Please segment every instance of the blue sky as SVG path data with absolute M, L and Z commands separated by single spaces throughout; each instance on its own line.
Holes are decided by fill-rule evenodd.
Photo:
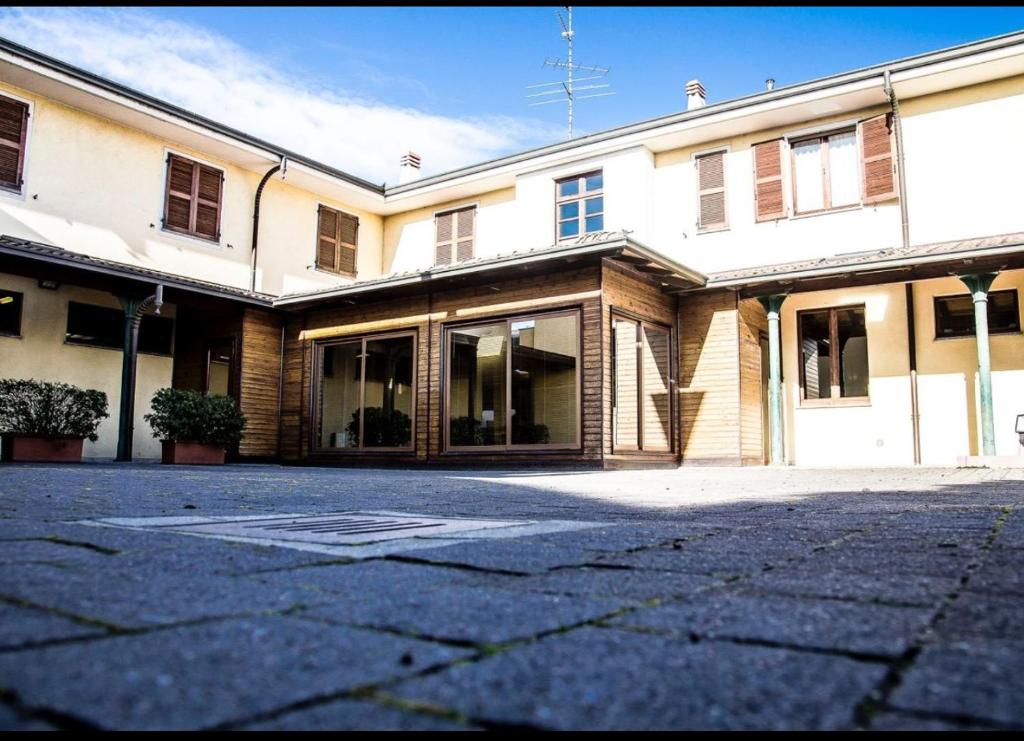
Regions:
M 559 79 L 552 70 L 541 69 L 544 58 L 565 55 L 554 6 L 517 8 L 308 8 L 0 9 L 0 34 L 379 182 L 395 179 L 399 154 L 412 147 L 423 155 L 425 174 L 565 138 L 564 106 L 527 107 L 525 85 Z M 683 109 L 685 81 L 697 76 L 704 84 L 711 102 L 759 91 L 769 76 L 780 86 L 1024 28 L 1024 8 L 621 8 L 576 6 L 577 62 L 608 66 L 615 96 L 579 102 L 577 109 L 577 135 Z

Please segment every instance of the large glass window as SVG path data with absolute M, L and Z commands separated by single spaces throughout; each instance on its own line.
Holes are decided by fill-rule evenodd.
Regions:
M 670 333 L 667 329 L 629 318 L 616 315 L 613 319 L 613 442 L 615 451 L 640 451 L 664 452 L 672 450 Z
M 854 130 L 799 141 L 792 144 L 792 166 L 796 212 L 802 213 L 853 205 L 860 202 L 860 191 L 857 138 Z
M 414 337 L 410 334 L 405 334 L 333 342 L 319 346 L 319 361 L 316 440 L 318 449 L 398 449 L 411 447 L 414 410 Z
M 573 239 L 586 234 L 602 231 L 604 227 L 603 173 L 599 171 L 556 181 L 556 206 L 557 236 L 559 241 Z
M 848 398 L 864 398 L 868 396 L 868 354 L 864 307 L 847 307 L 802 312 L 798 314 L 801 380 L 804 400 L 818 400 Z
M 579 442 L 578 428 L 579 414 L 578 312 L 518 318 L 447 330 L 448 366 L 447 407 L 449 448 L 513 447 L 543 445 L 574 448 Z
M 935 311 L 936 337 L 968 337 L 976 335 L 973 298 L 969 295 L 960 295 L 935 297 L 934 302 Z M 990 334 L 999 333 L 1020 332 L 1021 329 L 1017 290 L 1009 290 L 993 291 L 988 294 L 987 313 Z
M 0 335 L 15 336 L 21 336 L 21 320 L 23 300 L 23 295 L 19 292 L 0 289 Z

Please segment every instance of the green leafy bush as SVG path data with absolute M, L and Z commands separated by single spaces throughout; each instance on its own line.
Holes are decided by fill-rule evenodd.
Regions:
M 195 391 L 167 388 L 162 388 L 155 393 L 151 402 L 152 411 L 143 417 L 153 429 L 153 436 L 163 441 L 190 442 L 218 445 L 225 448 L 233 446 L 241 440 L 246 422 L 245 416 L 231 397 L 220 395 L 206 395 Z
M 367 407 L 364 411 L 364 419 L 363 423 L 365 436 L 364 447 L 400 447 L 407 446 L 411 439 L 411 417 L 400 410 L 393 410 L 389 413 L 381 407 Z M 346 430 L 352 440 L 358 440 L 359 428 L 359 414 L 358 410 L 353 414 Z
M 109 417 L 106 393 L 97 390 L 80 388 L 69 384 L 15 379 L 0 379 L 0 432 L 55 438 L 63 437 L 86 438 L 95 442 L 98 438 L 96 431 L 103 418 Z

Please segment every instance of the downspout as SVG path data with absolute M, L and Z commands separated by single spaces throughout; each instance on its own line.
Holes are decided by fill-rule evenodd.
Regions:
M 892 86 L 890 70 L 886 69 L 884 73 L 884 93 L 890 104 L 892 115 L 895 144 L 896 175 L 901 217 L 902 248 L 907 249 L 910 245 L 909 220 L 906 186 L 902 121 L 900 116 L 898 99 Z M 912 281 L 905 284 L 907 321 L 908 355 L 911 402 L 911 414 L 913 445 L 913 461 L 915 465 L 921 463 L 920 422 L 916 355 L 915 311 Z
M 431 428 L 430 424 L 431 414 L 431 390 L 432 350 L 432 333 L 431 318 L 433 310 L 433 295 L 432 291 L 428 291 L 427 299 L 428 301 L 427 324 L 427 382 L 426 386 L 427 398 L 426 443 L 425 460 L 428 464 L 430 460 Z M 437 416 L 443 426 L 448 423 L 443 418 L 443 409 Z M 443 440 L 443 430 L 438 440 Z
M 251 256 L 251 266 L 250 291 L 255 292 L 256 288 L 257 260 L 260 205 L 263 191 L 270 178 L 278 171 L 282 171 L 282 175 L 287 171 L 287 157 L 282 156 L 281 162 L 273 167 L 265 173 L 257 187 L 254 199 Z

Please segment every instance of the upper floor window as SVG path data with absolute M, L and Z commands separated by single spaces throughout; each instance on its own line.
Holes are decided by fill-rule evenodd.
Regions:
M 969 337 L 975 335 L 975 316 L 973 298 L 967 294 L 950 296 L 938 296 L 934 297 L 935 319 L 935 333 L 937 338 L 950 337 Z M 1020 332 L 1021 329 L 1017 290 L 1012 289 L 988 292 L 987 315 L 990 333 L 1007 333 Z
M 868 353 L 864 306 L 856 306 L 798 312 L 798 339 L 800 350 L 800 375 L 803 401 L 838 400 L 844 398 L 866 398 L 868 394 Z
M 803 213 L 859 204 L 860 200 L 857 142 L 856 131 L 851 130 L 792 142 L 792 166 L 795 213 Z
M 29 105 L 23 102 L 0 96 L 0 188 L 20 192 L 22 187 L 29 111 Z
M 224 173 L 220 170 L 171 153 L 167 161 L 167 184 L 163 224 L 165 229 L 213 241 L 219 241 Z
M 760 221 L 775 220 L 786 217 L 890 200 L 898 197 L 893 152 L 891 116 L 884 114 L 863 121 L 848 129 L 790 139 L 781 138 L 756 144 L 753 148 L 755 204 L 755 220 Z M 789 160 L 789 188 L 784 188 L 784 161 Z
M 724 170 L 725 152 L 720 151 L 696 157 L 696 163 L 698 187 L 698 231 L 706 231 L 724 229 L 727 225 L 725 193 L 725 174 Z
M 359 222 L 358 217 L 321 205 L 318 211 L 318 238 L 316 260 L 317 268 L 335 273 L 356 276 L 356 258 Z
M 439 214 L 435 217 L 435 265 L 441 266 L 472 259 L 474 255 L 476 210 L 475 206 L 468 207 Z
M 125 337 L 125 315 L 123 311 L 116 308 L 93 305 L 70 301 L 68 307 L 65 343 L 77 344 L 114 349 L 123 349 Z M 173 318 L 151 315 L 144 315 L 141 320 L 137 350 L 141 353 L 164 355 L 171 355 L 173 343 Z
M 598 171 L 559 180 L 556 184 L 556 205 L 557 233 L 559 241 L 571 239 L 590 233 L 602 231 L 604 227 L 603 182 L 603 175 L 601 171 Z
M 17 337 L 21 335 L 21 323 L 23 295 L 19 292 L 0 289 L 0 335 Z

